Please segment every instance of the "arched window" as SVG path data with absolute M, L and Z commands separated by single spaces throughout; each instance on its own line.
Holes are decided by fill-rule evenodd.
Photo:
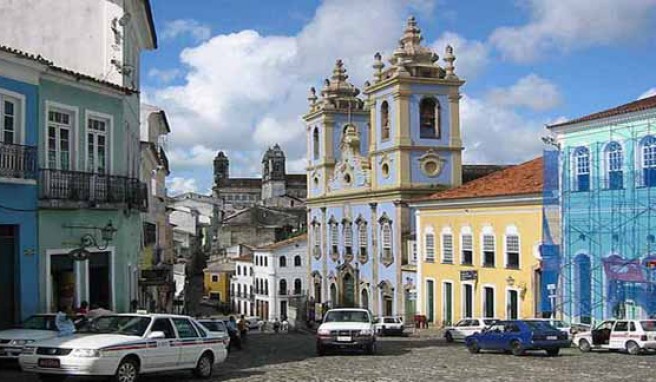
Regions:
M 358 230 L 358 237 L 360 252 L 360 256 L 366 256 L 367 254 L 368 239 L 367 234 L 367 225 L 365 221 L 359 223 Z
M 295 267 L 299 267 L 302 266 L 301 260 L 301 256 L 300 255 L 296 255 L 294 258 L 294 265 Z
M 647 136 L 641 141 L 642 154 L 643 180 L 643 184 L 648 187 L 656 186 L 656 138 L 653 136 Z
M 622 146 L 617 142 L 610 142 L 605 149 L 605 155 L 607 174 L 606 185 L 608 189 L 623 189 L 623 155 Z
M 434 232 L 430 231 L 426 233 L 425 234 L 425 261 L 431 263 L 435 261 L 435 237 Z
M 336 223 L 332 223 L 330 228 L 331 230 L 331 238 L 332 254 L 338 254 L 339 236 L 337 223 L 335 222 Z
M 264 280 L 264 294 L 267 294 L 268 296 L 269 291 L 268 284 L 268 280 Z
M 314 247 L 314 255 L 317 259 L 320 258 L 321 254 L 321 234 L 320 223 L 315 223 L 313 227 L 314 231 L 313 237 Z
M 285 279 L 281 279 L 279 282 L 279 295 L 287 295 L 287 283 Z
M 296 278 L 294 282 L 294 295 L 301 295 L 302 293 L 302 283 L 301 279 L 297 278 Z
M 382 255 L 384 259 L 392 259 L 392 231 L 391 224 L 387 221 L 382 223 L 381 231 L 382 241 Z
M 353 238 L 352 223 L 348 222 L 344 222 L 343 225 L 343 232 L 345 251 L 345 255 L 352 255 Z
M 585 147 L 578 147 L 575 151 L 573 156 L 574 162 L 574 168 L 575 178 L 574 180 L 576 184 L 575 191 L 590 191 L 590 157 L 589 150 Z
M 315 160 L 319 159 L 320 147 L 319 136 L 319 132 L 317 127 L 315 127 L 313 133 L 313 150 L 314 158 Z
M 420 103 L 420 138 L 439 139 L 441 134 L 440 117 L 440 106 L 438 101 L 433 98 L 424 98 Z
M 279 259 L 279 267 L 283 268 L 286 267 L 286 258 L 285 256 L 281 256 Z
M 381 105 L 381 138 L 382 140 L 389 139 L 390 135 L 389 109 L 389 105 L 387 101 L 383 101 Z

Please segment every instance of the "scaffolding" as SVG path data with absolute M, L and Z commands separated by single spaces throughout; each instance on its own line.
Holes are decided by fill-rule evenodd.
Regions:
M 550 260 L 552 271 L 558 263 L 555 310 L 568 321 L 590 324 L 595 321 L 610 318 L 638 319 L 656 315 L 656 229 L 656 170 L 650 152 L 645 152 L 645 140 L 656 132 L 656 119 L 644 117 L 567 134 L 567 141 L 576 143 L 567 144 L 559 152 L 559 173 L 545 169 L 545 196 L 556 175 L 560 181 L 560 227 L 559 238 L 552 238 L 556 252 Z M 588 149 L 588 170 L 586 175 L 585 162 L 577 159 L 579 155 L 585 156 L 582 146 Z M 553 206 L 545 202 L 545 216 L 553 213 Z M 559 231 L 552 222 L 546 222 L 547 228 Z M 610 141 L 620 144 L 611 146 Z

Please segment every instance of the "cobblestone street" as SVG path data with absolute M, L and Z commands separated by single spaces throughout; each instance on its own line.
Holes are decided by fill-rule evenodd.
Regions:
M 232 353 L 227 362 L 216 367 L 213 381 L 382 381 L 539 381 L 592 381 L 653 380 L 655 355 L 648 355 L 635 357 L 619 353 L 601 353 L 581 354 L 577 349 L 567 349 L 560 357 L 548 358 L 541 352 L 522 357 L 490 353 L 471 356 L 462 345 L 447 345 L 442 339 L 428 338 L 384 338 L 380 341 L 377 355 L 372 357 L 358 354 L 315 356 L 313 336 L 297 334 L 277 335 L 252 335 L 245 350 Z M 5 366 L 0 372 L 0 381 L 36 382 L 37 378 L 23 374 L 18 369 Z M 141 382 L 172 382 L 194 380 L 188 372 L 142 377 Z

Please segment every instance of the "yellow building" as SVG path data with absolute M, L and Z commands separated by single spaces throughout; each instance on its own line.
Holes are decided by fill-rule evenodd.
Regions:
M 231 262 L 213 262 L 215 263 L 210 263 L 206 269 L 204 269 L 204 280 L 205 294 L 211 301 L 215 301 L 223 303 L 230 303 L 230 280 L 235 271 L 235 264 Z
M 531 161 L 499 171 L 457 187 L 413 202 L 417 229 L 418 269 L 417 307 L 419 314 L 426 316 L 428 321 L 440 326 L 469 317 L 491 317 L 505 319 L 536 317 L 539 299 L 541 274 L 540 263 L 540 249 L 543 239 L 542 231 L 543 211 L 542 205 L 543 175 L 543 162 L 541 157 Z

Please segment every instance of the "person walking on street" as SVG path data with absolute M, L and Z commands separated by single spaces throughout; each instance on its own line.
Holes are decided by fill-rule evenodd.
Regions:
M 241 350 L 242 346 L 241 345 L 241 340 L 237 326 L 237 324 L 234 316 L 230 316 L 229 320 L 227 323 L 228 335 L 229 333 L 230 341 L 229 348 L 232 348 L 233 344 L 238 350 Z
M 246 343 L 247 327 L 246 321 L 244 315 L 241 315 L 241 316 L 237 324 L 237 327 L 239 331 L 242 343 Z

